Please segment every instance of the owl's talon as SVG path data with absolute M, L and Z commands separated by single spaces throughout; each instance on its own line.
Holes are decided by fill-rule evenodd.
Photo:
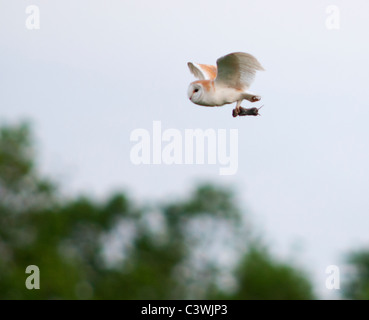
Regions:
M 239 114 L 236 109 L 233 109 L 232 114 L 233 117 L 237 117 Z
M 259 96 L 254 96 L 250 99 L 252 99 L 252 102 L 256 102 L 261 100 L 261 97 Z

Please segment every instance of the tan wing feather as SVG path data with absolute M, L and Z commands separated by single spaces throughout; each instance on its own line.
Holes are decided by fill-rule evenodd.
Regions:
M 217 73 L 217 69 L 216 67 L 212 65 L 200 64 L 188 62 L 188 66 L 192 74 L 197 78 L 201 80 L 214 80 L 216 77 Z

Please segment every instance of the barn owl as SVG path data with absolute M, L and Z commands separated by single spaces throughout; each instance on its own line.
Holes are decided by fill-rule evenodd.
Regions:
M 254 102 L 258 101 L 262 98 L 248 90 L 255 77 L 256 71 L 264 69 L 255 57 L 250 54 L 241 52 L 235 53 L 231 53 L 222 57 L 217 60 L 217 66 L 188 62 L 188 66 L 191 72 L 198 80 L 191 83 L 188 89 L 188 97 L 193 103 L 204 106 L 221 106 L 232 103 L 237 102 L 236 107 L 233 111 L 233 116 L 240 115 L 240 108 L 241 102 L 245 99 Z

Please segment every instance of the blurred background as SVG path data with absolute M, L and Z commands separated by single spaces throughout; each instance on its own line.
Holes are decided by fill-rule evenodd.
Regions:
M 363 299 L 369 298 L 369 201 L 367 195 L 369 176 L 369 128 L 367 124 L 369 98 L 365 95 L 369 72 L 367 35 L 369 3 L 361 0 L 301 1 L 200 1 L 115 1 L 89 0 L 69 1 L 20 0 L 11 2 L 0 0 L 0 299 Z M 130 153 L 135 143 L 129 139 L 135 129 L 153 130 L 153 121 L 160 121 L 163 129 L 215 129 L 238 130 L 238 172 L 233 176 L 220 176 L 218 164 L 136 165 L 131 162 Z M 258 73 L 251 90 L 261 95 L 262 116 L 233 118 L 231 105 L 220 108 L 205 108 L 192 104 L 186 96 L 188 84 L 194 79 L 186 65 L 188 61 L 212 64 L 221 56 L 234 51 L 248 52 L 256 56 L 267 71 Z M 25 286 L 27 265 L 37 265 L 40 270 L 40 290 L 28 290 Z M 327 267 L 334 265 L 339 269 L 339 289 L 329 285 Z M 31 4 L 39 10 L 39 29 L 29 29 L 31 12 L 26 10 Z

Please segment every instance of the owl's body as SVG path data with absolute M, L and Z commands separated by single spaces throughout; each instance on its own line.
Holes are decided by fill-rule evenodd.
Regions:
M 193 101 L 190 95 L 190 99 L 193 103 L 204 106 L 221 106 L 232 103 L 236 101 L 245 99 L 251 95 L 251 93 L 238 89 L 232 87 L 220 86 L 216 84 L 213 80 L 199 80 L 192 83 L 195 84 L 199 84 L 205 89 L 205 93 L 196 100 Z M 191 89 L 189 93 L 190 94 L 192 93 Z
M 199 80 L 191 83 L 188 90 L 188 97 L 193 103 L 204 106 L 221 106 L 232 103 L 237 102 L 236 110 L 239 114 L 239 108 L 242 100 L 246 99 L 252 102 L 259 101 L 261 97 L 248 91 L 249 87 L 253 81 L 255 76 L 256 70 L 264 70 L 258 61 L 250 54 L 238 52 L 229 54 L 217 60 L 217 66 L 188 63 L 190 70 Z

